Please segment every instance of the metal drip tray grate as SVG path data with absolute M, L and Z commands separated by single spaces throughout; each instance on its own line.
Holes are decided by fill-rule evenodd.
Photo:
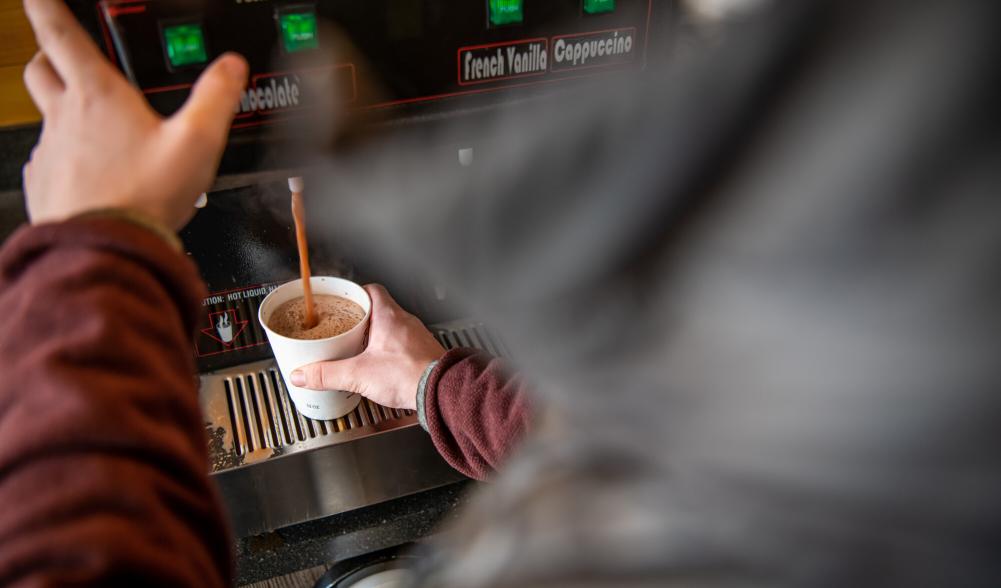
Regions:
M 207 374 L 201 377 L 201 402 L 209 437 L 212 471 L 217 472 L 302 450 L 340 443 L 393 429 L 415 425 L 417 421 L 415 411 L 391 409 L 363 399 L 355 410 L 343 417 L 332 420 L 315 420 L 304 417 L 296 410 L 274 362 L 269 360 Z M 497 356 L 508 356 L 507 350 L 496 336 L 492 334 L 480 323 L 455 322 L 432 327 L 431 331 L 445 348 L 464 347 L 477 348 Z
M 357 408 L 346 416 L 333 420 L 315 420 L 303 416 L 295 410 L 283 381 L 273 364 L 255 373 L 249 373 L 223 378 L 232 428 L 237 434 L 237 455 L 244 455 L 261 448 L 281 448 L 320 437 L 329 436 L 366 426 L 414 415 L 414 411 L 390 409 L 363 399 Z
M 476 348 L 487 352 L 497 357 L 511 357 L 510 353 L 501 340 L 481 323 L 475 322 L 456 321 L 432 326 L 430 329 L 438 341 L 447 349 L 458 347 Z

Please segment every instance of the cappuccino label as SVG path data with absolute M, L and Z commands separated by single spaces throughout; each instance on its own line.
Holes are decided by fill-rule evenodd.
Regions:
M 636 28 L 623 28 L 603 31 L 553 37 L 552 71 L 568 71 L 625 64 L 633 61 L 636 53 Z
M 458 79 L 460 86 L 543 74 L 547 72 L 549 58 L 548 53 L 548 42 L 545 38 L 460 48 L 458 52 Z

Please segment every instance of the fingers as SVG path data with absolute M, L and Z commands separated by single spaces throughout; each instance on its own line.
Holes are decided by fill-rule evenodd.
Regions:
M 24 0 L 25 11 L 35 33 L 36 40 L 40 49 L 48 58 L 53 69 L 66 84 L 86 83 L 97 78 L 105 69 L 110 67 L 94 43 L 77 22 L 63 0 Z
M 211 64 L 200 76 L 183 108 L 171 119 L 170 124 L 179 125 L 186 129 L 197 131 L 217 140 L 220 145 L 225 141 L 241 92 L 246 87 L 248 67 L 246 61 L 240 56 L 234 53 L 226 53 Z
M 357 367 L 358 356 L 344 360 L 321 362 L 307 365 L 293 371 L 290 376 L 293 385 L 314 390 L 342 390 L 350 392 L 361 392 L 356 390 L 353 375 Z
M 389 294 L 389 291 L 380 283 L 368 283 L 362 286 L 368 292 L 368 296 L 372 301 L 372 320 L 377 316 L 384 317 L 389 315 L 402 314 L 407 314 Z
M 368 284 L 363 286 L 370 296 L 372 303 L 372 310 L 370 315 L 369 336 L 369 341 L 378 340 L 382 337 L 388 336 L 392 329 L 393 318 L 403 312 L 401 308 L 381 284 Z
M 35 104 L 43 114 L 49 113 L 53 103 L 62 93 L 65 88 L 62 81 L 43 52 L 38 51 L 25 67 L 23 77 L 25 85 Z
M 26 192 L 30 183 L 32 164 L 40 147 L 37 143 L 32 149 L 29 155 L 28 161 L 22 166 L 22 184 Z
M 373 315 L 377 312 L 381 313 L 387 310 L 402 311 L 402 309 L 389 293 L 383 285 L 374 283 L 363 286 L 368 293 L 372 301 L 373 307 Z

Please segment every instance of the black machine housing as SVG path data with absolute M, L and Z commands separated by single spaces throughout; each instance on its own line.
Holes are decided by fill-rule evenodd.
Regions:
M 204 302 L 205 316 L 194 345 L 201 370 L 208 371 L 269 358 L 271 353 L 255 315 L 262 299 L 278 283 L 295 277 L 297 263 L 283 172 L 295 170 L 294 150 L 275 148 L 301 128 L 334 109 L 350 117 L 388 123 L 426 124 L 500 106 L 517 107 L 517 101 L 557 89 L 569 90 L 576 80 L 643 67 L 654 52 L 664 50 L 675 15 L 671 0 L 614 0 L 611 11 L 590 15 L 583 0 L 522 0 L 522 21 L 496 26 L 490 22 L 491 0 L 66 0 L 72 11 L 108 57 L 144 95 L 155 110 L 168 116 L 182 105 L 202 70 L 216 57 L 230 50 L 244 55 L 250 64 L 250 78 L 234 120 L 216 188 L 207 206 L 181 234 L 189 251 L 198 263 L 212 293 Z M 386 281 L 403 304 L 429 323 L 450 319 L 448 306 L 420 276 L 375 276 L 354 252 L 340 248 L 333 255 L 329 245 L 313 253 L 314 273 L 342 275 L 361 281 Z M 205 58 L 195 63 L 172 64 L 168 50 L 168 28 L 184 24 L 199 29 Z M 314 37 L 305 49 L 290 48 L 282 33 L 282 16 L 296 13 L 316 18 Z M 467 145 L 428 145 L 428 153 L 440 153 L 440 165 L 457 165 L 455 148 L 475 145 L 477 137 L 470 137 Z M 214 326 L 224 314 L 235 325 L 232 337 L 221 337 Z
M 611 12 L 587 14 L 583 0 L 523 0 L 523 21 L 495 27 L 489 23 L 490 0 L 172 0 L 67 0 L 74 12 L 107 54 L 145 95 L 156 110 L 167 115 L 180 106 L 206 62 L 229 50 L 246 56 L 251 68 L 250 90 L 273 91 L 269 100 L 244 102 L 234 124 L 233 140 L 258 135 L 253 130 L 308 113 L 331 99 L 330 95 L 310 94 L 302 87 L 315 78 L 334 79 L 344 100 L 352 110 L 388 110 L 391 118 L 429 112 L 463 109 L 474 96 L 485 102 L 503 101 L 513 94 L 498 94 L 498 90 L 539 88 L 616 69 L 644 66 L 651 43 L 659 39 L 672 10 L 666 0 L 614 0 Z M 178 67 L 170 65 L 165 45 L 164 28 L 186 22 L 202 29 L 206 55 L 205 62 Z M 280 17 L 291 12 L 315 15 L 319 24 L 313 48 L 292 52 L 286 49 L 281 32 Z M 289 95 L 279 98 L 276 92 L 287 94 L 298 88 L 295 104 Z M 574 51 L 583 44 L 592 54 L 586 56 Z
M 228 50 L 245 55 L 251 71 L 209 201 L 180 234 L 188 253 L 196 261 L 209 290 L 193 345 L 201 374 L 200 398 L 208 437 L 211 468 L 238 536 L 246 537 L 454 483 L 463 478 L 442 460 L 410 411 L 380 407 L 366 399 L 352 413 L 330 421 L 312 421 L 297 412 L 278 372 L 257 315 L 262 300 L 276 285 L 296 277 L 298 263 L 286 178 L 303 172 L 294 155 L 297 129 L 314 126 L 333 111 L 365 126 L 408 126 L 414 131 L 435 130 L 435 125 L 499 108 L 519 109 L 524 102 L 560 90 L 559 100 L 574 100 L 580 80 L 637 69 L 666 49 L 674 27 L 674 3 L 670 0 L 523 0 L 521 22 L 492 25 L 489 6 L 513 3 L 507 0 L 65 0 L 105 54 L 144 95 L 155 110 L 167 116 L 181 106 L 208 62 Z M 359 282 L 382 281 L 401 305 L 419 316 L 444 347 L 476 347 L 500 357 L 513 355 L 487 327 L 457 313 L 446 290 L 415 270 L 412 275 L 388 275 L 362 252 L 310 226 L 313 275 L 339 275 Z M 479 148 L 482 137 L 446 133 L 453 145 L 434 138 L 422 146 L 422 163 L 444 170 L 460 165 L 457 149 Z M 306 23 L 291 47 L 282 22 L 289 13 Z M 584 4 L 602 6 L 605 12 L 589 14 Z M 489 165 L 487 156 L 472 164 Z

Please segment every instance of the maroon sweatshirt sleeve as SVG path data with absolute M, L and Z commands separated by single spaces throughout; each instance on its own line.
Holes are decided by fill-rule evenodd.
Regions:
M 0 309 L 3 313 L 0 354 L 0 586 L 230 586 L 230 540 L 220 504 L 208 479 L 207 449 L 199 410 L 190 341 L 203 287 L 192 263 L 152 232 L 123 220 L 94 218 L 21 229 L 0 249 Z
M 510 453 L 517 442 L 529 429 L 531 417 L 524 384 L 507 370 L 503 361 L 475 350 L 459 348 L 448 351 L 429 374 L 424 393 L 424 414 L 428 431 L 438 451 L 450 465 L 465 475 L 481 481 L 491 475 Z

